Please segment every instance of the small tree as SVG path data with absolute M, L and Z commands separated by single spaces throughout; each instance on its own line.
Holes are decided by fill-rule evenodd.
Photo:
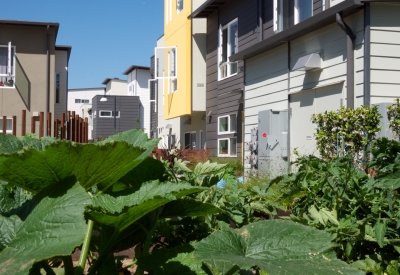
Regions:
M 343 107 L 337 111 L 325 111 L 324 113 L 312 115 L 312 122 L 317 124 L 317 132 L 314 134 L 317 142 L 317 147 L 322 157 L 326 159 L 333 159 L 337 157 L 351 153 L 357 158 L 361 157 L 363 152 L 381 129 L 380 123 L 381 115 L 378 111 L 377 106 L 369 107 L 363 106 L 355 109 L 351 109 Z

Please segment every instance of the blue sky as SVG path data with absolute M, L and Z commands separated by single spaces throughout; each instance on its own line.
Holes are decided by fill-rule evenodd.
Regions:
M 118 77 L 123 79 L 127 77 L 121 73 L 131 65 L 138 65 L 149 66 L 150 58 L 154 53 L 155 42 L 163 33 L 163 0 L 35 0 L 12 0 L 11 6 L 2 10 L 0 19 L 54 22 L 60 23 L 56 45 L 71 45 L 72 49 L 69 67 L 69 88 L 103 87 L 101 83 L 106 78 Z

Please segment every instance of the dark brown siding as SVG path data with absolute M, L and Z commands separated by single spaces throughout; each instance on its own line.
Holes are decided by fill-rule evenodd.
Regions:
M 243 89 L 243 76 L 244 66 L 243 62 L 239 62 L 238 67 L 238 74 L 232 76 L 218 82 L 218 45 L 219 25 L 223 26 L 237 18 L 238 20 L 238 50 L 240 51 L 257 43 L 259 32 L 258 28 L 259 22 L 258 0 L 232 0 L 208 17 L 207 24 L 207 91 L 206 100 L 207 114 L 211 112 L 211 116 L 207 117 L 206 121 L 207 125 L 206 132 L 207 149 L 210 149 L 216 156 L 218 146 L 217 142 L 218 136 L 217 132 L 218 116 L 233 114 L 237 114 L 237 133 L 228 135 L 221 135 L 220 138 L 229 137 L 237 137 L 237 156 L 241 158 L 242 142 L 242 115 L 243 105 L 239 103 L 242 93 L 239 91 Z

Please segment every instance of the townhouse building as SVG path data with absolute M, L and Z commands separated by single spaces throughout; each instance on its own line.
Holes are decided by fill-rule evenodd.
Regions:
M 39 112 L 45 112 L 44 121 L 47 121 L 47 114 L 51 112 L 53 117 L 59 118 L 61 114 L 66 112 L 67 108 L 68 74 L 68 65 L 71 52 L 71 46 L 56 46 L 56 40 L 59 28 L 59 23 L 51 22 L 39 22 L 8 20 L 0 20 L 0 91 L 1 95 L 0 104 L 0 126 L 2 131 L 3 117 L 7 118 L 6 129 L 7 133 L 15 132 L 17 136 L 22 134 L 22 110 L 26 110 L 26 129 L 30 130 L 32 121 L 37 128 L 39 124 Z M 52 123 L 45 130 L 43 135 L 53 135 Z M 17 121 L 12 121 L 14 116 Z M 33 121 L 29 117 L 34 117 Z
M 205 0 L 181 1 L 183 0 L 164 0 L 164 10 L 165 14 L 164 31 L 164 37 L 157 43 L 164 45 L 156 47 L 154 59 L 154 79 L 158 80 L 158 91 L 161 91 L 160 87 L 162 87 L 163 97 L 158 102 L 158 106 L 161 107 L 161 101 L 163 107 L 162 111 L 163 117 L 158 116 L 158 136 L 165 139 L 161 142 L 168 146 L 172 143 L 179 143 L 181 148 L 194 149 L 201 149 L 205 147 L 205 121 L 206 117 L 205 108 L 205 93 L 206 63 L 205 57 L 206 37 L 206 19 L 200 19 L 193 20 L 188 17 L 192 11 L 201 5 Z

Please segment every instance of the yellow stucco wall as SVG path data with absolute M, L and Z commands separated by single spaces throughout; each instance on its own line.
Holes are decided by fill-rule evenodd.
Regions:
M 172 46 L 177 46 L 177 91 L 169 93 L 168 86 L 168 80 L 164 80 L 164 95 L 166 100 L 164 107 L 164 118 L 167 119 L 178 117 L 191 114 L 192 109 L 191 102 L 191 85 L 192 81 L 191 76 L 191 42 L 192 30 L 191 21 L 187 18 L 191 12 L 191 1 L 184 1 L 184 9 L 179 13 L 177 13 L 176 4 L 176 0 L 164 0 L 164 43 L 165 47 Z

